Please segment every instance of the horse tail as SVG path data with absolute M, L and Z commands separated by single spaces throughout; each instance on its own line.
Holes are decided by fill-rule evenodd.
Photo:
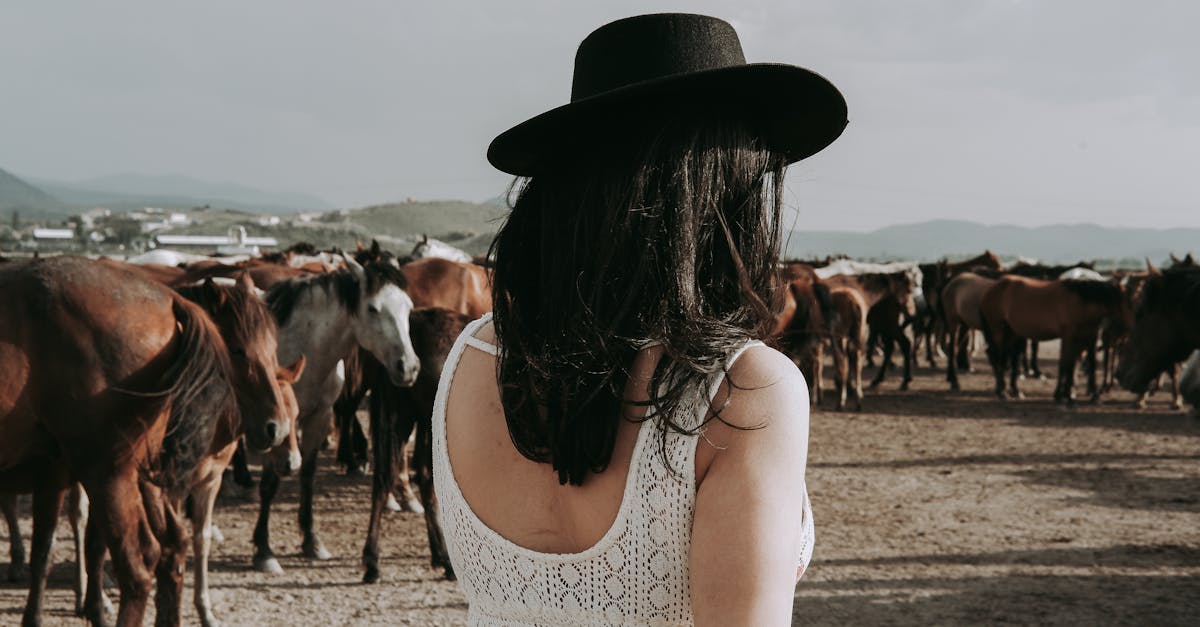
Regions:
M 160 455 L 151 475 L 152 481 L 177 494 L 189 487 L 193 472 L 211 445 L 214 426 L 221 419 L 237 411 L 231 382 L 231 368 L 227 349 L 216 326 L 202 309 L 178 295 L 172 304 L 178 330 L 173 360 L 160 378 L 169 408 L 169 415 Z

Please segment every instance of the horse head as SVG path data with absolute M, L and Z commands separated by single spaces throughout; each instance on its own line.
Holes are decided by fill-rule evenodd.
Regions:
M 1145 391 L 1150 381 L 1173 364 L 1183 360 L 1200 341 L 1190 322 L 1200 313 L 1200 301 L 1195 297 L 1200 291 L 1200 273 L 1193 268 L 1180 268 L 1150 274 L 1143 283 L 1139 301 L 1133 314 L 1130 336 L 1122 353 L 1117 370 L 1117 377 L 1123 387 L 1137 393 Z M 1131 297 L 1127 309 L 1133 309 Z
M 409 316 L 415 305 L 405 290 L 406 283 L 404 275 L 391 265 L 384 263 L 359 264 L 353 257 L 345 255 L 344 259 L 349 273 L 355 278 L 359 290 L 358 311 L 353 312 L 352 323 L 358 344 L 370 353 L 384 365 L 392 382 L 399 387 L 409 387 L 415 383 L 420 364 L 410 338 Z
M 183 296 L 201 305 L 216 324 L 228 349 L 233 372 L 232 381 L 247 443 L 256 450 L 265 450 L 276 446 L 295 431 L 297 409 L 294 402 L 289 406 L 286 399 L 291 393 L 291 385 L 298 379 L 304 368 L 304 357 L 289 367 L 281 367 L 277 358 L 277 327 L 273 317 L 251 282 L 248 273 L 242 272 L 232 285 L 220 284 L 210 278 L 197 285 L 178 288 Z

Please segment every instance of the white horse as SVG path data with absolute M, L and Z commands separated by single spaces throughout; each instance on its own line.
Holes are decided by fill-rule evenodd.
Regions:
M 1077 280 L 1104 281 L 1108 280 L 1104 276 L 1094 270 L 1082 267 L 1075 267 L 1060 273 L 1059 280 Z
M 409 336 L 409 316 L 414 304 L 403 288 L 403 275 L 390 266 L 370 264 L 366 268 L 344 255 L 345 268 L 334 272 L 289 280 L 275 286 L 268 293 L 267 300 L 279 324 L 279 363 L 293 363 L 303 354 L 307 359 L 305 375 L 294 387 L 299 409 L 297 424 L 300 430 L 301 468 L 301 498 L 299 516 L 303 538 L 302 551 L 306 557 L 322 560 L 332 557 L 314 533 L 312 512 L 314 483 L 318 453 L 332 422 L 333 405 L 343 387 L 344 377 L 339 375 L 338 364 L 357 345 L 369 352 L 384 365 L 393 383 L 402 387 L 412 386 L 419 371 L 419 363 Z M 260 512 L 254 535 L 255 551 L 253 562 L 259 572 L 278 573 L 283 572 L 270 547 L 269 534 L 270 506 L 278 487 L 279 477 L 271 467 L 265 466 L 260 483 Z
M 125 262 L 137 265 L 154 264 L 175 267 L 185 264 L 216 259 L 205 255 L 183 252 L 160 248 L 127 258 Z M 219 258 L 224 263 L 236 263 L 228 257 Z M 249 257 L 241 256 L 238 260 L 242 260 Z
M 854 276 L 866 274 L 891 274 L 903 272 L 908 276 L 911 285 L 914 302 L 923 301 L 924 297 L 922 290 L 923 274 L 916 262 L 892 262 L 883 264 L 842 259 L 834 261 L 825 267 L 815 269 L 816 275 L 823 280 L 836 276 Z
M 418 259 L 434 257 L 464 263 L 472 263 L 472 258 L 468 253 L 439 240 L 423 236 L 422 241 L 415 246 L 411 254 L 412 259 Z
M 1181 377 L 1180 390 L 1182 396 L 1192 407 L 1192 415 L 1200 420 L 1200 349 L 1193 352 L 1185 364 Z

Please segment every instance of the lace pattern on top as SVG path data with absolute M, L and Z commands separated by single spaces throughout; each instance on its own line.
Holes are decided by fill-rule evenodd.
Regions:
M 537 552 L 515 544 L 485 525 L 470 508 L 454 479 L 446 445 L 445 404 L 461 353 L 468 344 L 495 355 L 496 347 L 472 335 L 491 318 L 489 314 L 467 326 L 449 354 L 438 389 L 432 418 L 434 482 L 439 499 L 440 519 L 449 555 L 469 604 L 468 623 L 474 625 L 615 624 L 648 625 L 692 624 L 688 562 L 696 493 L 694 466 L 697 437 L 668 431 L 666 452 L 671 470 L 658 453 L 658 420 L 648 419 L 639 428 L 618 513 L 611 527 L 596 544 L 578 553 L 561 554 Z M 697 427 L 722 378 L 713 380 L 708 399 L 698 399 L 679 413 L 692 417 L 688 427 Z M 806 497 L 802 566 L 806 565 L 812 548 L 812 525 Z M 729 357 L 729 364 L 749 346 L 761 344 L 753 341 Z

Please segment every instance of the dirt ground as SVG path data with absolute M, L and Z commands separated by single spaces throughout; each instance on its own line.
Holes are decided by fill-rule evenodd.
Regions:
M 862 413 L 813 412 L 808 486 L 815 511 L 817 542 L 811 569 L 796 589 L 794 623 L 839 625 L 980 624 L 1197 624 L 1200 613 L 1200 422 L 1170 407 L 1166 393 L 1154 395 L 1147 410 L 1133 410 L 1129 393 L 1113 392 L 1099 405 L 1067 410 L 1051 402 L 1052 381 L 1025 381 L 1026 401 L 996 402 L 983 362 L 976 362 L 977 373 L 963 376 L 964 393 L 948 394 L 942 372 L 920 368 L 910 392 L 897 392 L 897 375 L 867 396 Z M 360 554 L 368 512 L 369 480 L 340 477 L 327 455 L 318 479 L 317 526 L 334 559 L 316 564 L 299 557 L 295 480 L 286 480 L 271 531 L 285 574 L 270 577 L 250 570 L 251 536 L 257 504 L 226 493 L 216 514 L 227 541 L 214 547 L 210 573 L 215 611 L 226 625 L 327 625 L 462 624 L 467 608 L 457 588 L 429 568 L 423 518 L 412 514 L 389 514 L 382 539 L 384 582 L 361 585 Z M 79 624 L 73 613 L 71 540 L 66 523 L 60 527 L 47 603 L 47 625 Z M 0 625 L 18 624 L 25 597 L 24 585 L 0 584 Z M 188 573 L 184 624 L 196 624 Z M 1043 365 L 1051 370 L 1052 345 L 1043 351 Z

